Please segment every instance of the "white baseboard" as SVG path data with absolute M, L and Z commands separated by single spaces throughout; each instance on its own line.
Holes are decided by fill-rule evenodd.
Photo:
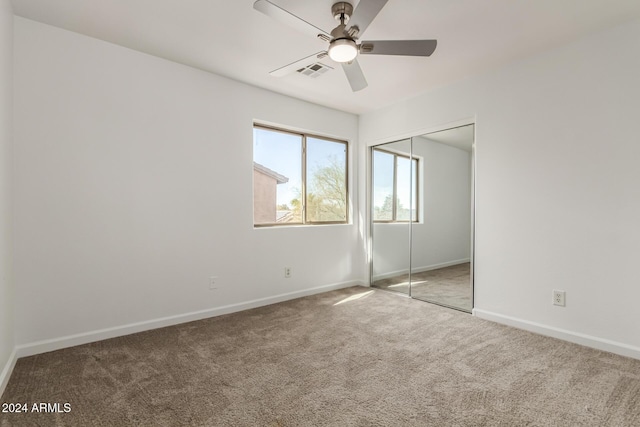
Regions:
M 18 358 L 17 354 L 17 350 L 15 347 L 10 355 L 8 360 L 0 374 L 0 396 L 2 396 L 7 385 L 16 363 Z
M 525 330 L 543 335 L 552 337 L 593 348 L 640 360 L 640 348 L 622 343 L 554 327 L 499 314 L 480 309 L 474 308 L 472 311 L 473 315 L 483 319 Z
M 432 265 L 412 268 L 412 273 L 417 273 L 439 269 L 456 265 L 470 262 L 470 257 L 465 259 L 455 260 Z M 374 281 L 381 280 L 404 274 L 408 274 L 409 269 L 404 269 L 381 274 L 374 276 Z
M 172 316 L 103 329 L 20 345 L 16 346 L 17 357 L 25 357 L 98 341 L 150 330 L 222 315 L 259 307 L 334 290 L 355 286 L 362 285 L 360 281 L 350 281 L 317 287 L 244 302 L 214 308 Z

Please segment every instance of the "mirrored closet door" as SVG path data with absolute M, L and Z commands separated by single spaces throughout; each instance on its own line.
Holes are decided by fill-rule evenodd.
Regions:
M 473 159 L 474 125 L 468 125 L 371 147 L 371 212 L 372 256 L 371 285 L 389 291 L 401 292 L 411 297 L 469 312 L 473 307 Z
M 372 232 L 376 237 L 373 241 L 372 247 L 374 263 L 372 269 L 373 286 L 410 295 L 411 232 L 412 198 L 411 138 L 374 147 L 371 152 L 372 170 L 376 172 L 372 174 L 373 202 L 372 216 L 373 220 Z

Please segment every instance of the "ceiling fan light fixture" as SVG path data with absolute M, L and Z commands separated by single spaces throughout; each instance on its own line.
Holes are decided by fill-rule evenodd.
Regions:
M 345 63 L 353 61 L 356 57 L 358 52 L 357 46 L 354 40 L 346 38 L 339 39 L 333 40 L 330 44 L 328 51 L 329 57 L 334 61 L 340 63 Z

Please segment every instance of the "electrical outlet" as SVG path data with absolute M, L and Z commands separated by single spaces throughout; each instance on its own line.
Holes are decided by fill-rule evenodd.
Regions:
M 285 267 L 284 270 L 284 277 L 286 278 L 290 278 L 291 276 L 291 267 Z
M 564 307 L 565 305 L 565 298 L 566 294 L 565 291 L 557 290 L 553 290 L 553 304 L 555 305 Z
M 218 277 L 216 276 L 211 276 L 209 282 L 209 290 L 213 290 L 218 289 Z

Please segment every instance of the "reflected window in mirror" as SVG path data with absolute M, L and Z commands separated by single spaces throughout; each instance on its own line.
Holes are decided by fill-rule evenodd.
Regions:
M 419 159 L 412 158 L 408 155 L 393 152 L 374 147 L 372 151 L 373 159 L 373 222 L 407 222 L 411 221 L 418 222 L 418 177 Z

